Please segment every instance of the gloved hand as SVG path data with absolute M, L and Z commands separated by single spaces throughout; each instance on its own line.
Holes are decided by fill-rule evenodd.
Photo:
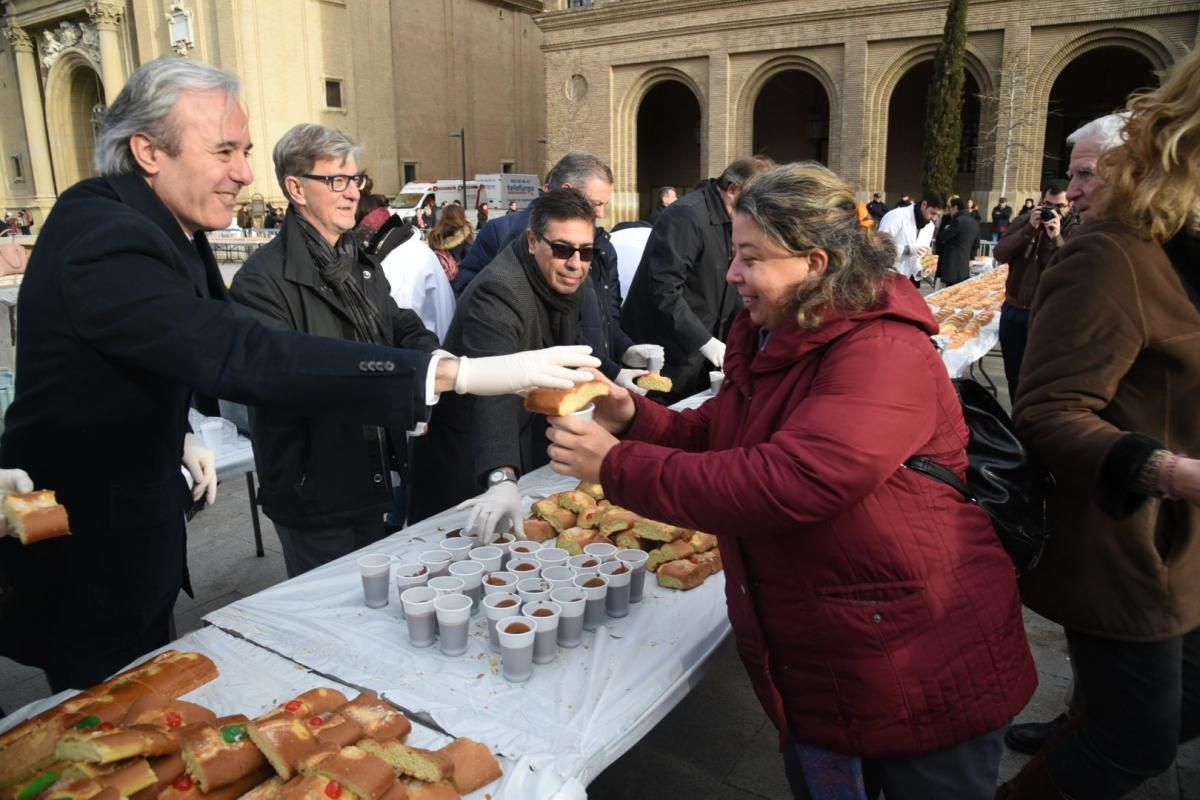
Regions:
M 661 364 L 665 359 L 665 351 L 662 345 L 648 344 L 633 344 L 625 351 L 622 357 L 622 361 L 625 366 L 637 368 L 648 368 L 652 360 L 656 360 Z
M 635 382 L 638 377 L 647 374 L 647 370 L 641 369 L 621 369 L 613 382 L 630 391 L 643 396 L 649 391 L 640 387 Z
M 915 256 L 922 259 L 931 254 L 931 250 L 928 246 L 907 245 L 904 251 L 904 255 L 909 256 Z
M 718 369 L 722 369 L 726 346 L 724 343 L 714 337 L 700 347 L 700 353 L 711 363 Z
M 458 370 L 454 388 L 455 393 L 483 396 L 512 394 L 539 387 L 570 389 L 574 384 L 593 380 L 593 374 L 579 368 L 600 366 L 600 360 L 590 355 L 591 347 L 584 345 L 555 347 L 500 356 L 472 358 L 458 356 Z
M 23 469 L 0 469 L 0 498 L 8 494 L 30 492 L 34 490 L 34 485 L 30 477 Z M 0 514 L 0 538 L 12 535 L 7 519 Z
M 192 490 L 193 500 L 198 500 L 202 497 L 206 497 L 206 503 L 211 506 L 215 501 L 217 490 L 217 480 L 215 470 L 215 457 L 213 451 L 208 448 L 199 437 L 189 432 L 185 437 L 182 460 L 183 465 L 191 475 L 193 483 Z
M 477 538 L 485 545 L 490 544 L 498 538 L 502 521 L 506 518 L 511 521 L 517 538 L 524 539 L 523 518 L 520 501 L 520 495 L 516 484 L 510 481 L 503 481 L 492 486 L 483 494 L 465 501 L 456 506 L 455 510 L 472 509 L 464 530 L 465 534 Z

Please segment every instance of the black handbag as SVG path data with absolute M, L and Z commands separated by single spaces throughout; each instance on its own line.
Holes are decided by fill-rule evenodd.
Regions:
M 903 466 L 951 486 L 988 513 L 997 534 L 1014 563 L 1018 574 L 1023 574 L 1037 567 L 1049 535 L 1046 518 L 1046 498 L 1054 483 L 1051 474 L 1039 465 L 1020 440 L 1009 416 L 990 393 L 976 381 L 956 378 L 953 383 L 960 400 L 965 421 L 970 433 L 967 454 L 969 463 L 966 484 L 947 467 L 925 456 L 915 456 L 905 461 Z

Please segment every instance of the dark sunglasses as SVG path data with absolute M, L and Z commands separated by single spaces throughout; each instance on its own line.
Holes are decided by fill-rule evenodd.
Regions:
M 351 182 L 357 189 L 362 190 L 366 184 L 369 177 L 365 172 L 357 175 L 328 175 L 304 174 L 298 177 L 307 179 L 325 182 L 331 191 L 338 193 L 346 191 Z
M 575 253 L 579 254 L 580 261 L 584 263 L 591 263 L 595 249 L 591 246 L 579 247 L 575 247 L 563 242 L 550 241 L 543 236 L 538 237 L 549 246 L 554 257 L 563 260 L 569 260 Z

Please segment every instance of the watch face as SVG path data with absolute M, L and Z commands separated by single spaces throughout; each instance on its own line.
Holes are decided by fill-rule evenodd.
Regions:
M 489 478 L 489 482 L 499 482 L 504 480 L 506 476 L 504 472 L 499 470 L 497 470 L 490 473 Z

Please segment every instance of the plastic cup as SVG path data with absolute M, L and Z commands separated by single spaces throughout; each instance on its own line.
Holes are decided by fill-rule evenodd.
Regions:
M 449 553 L 453 562 L 460 562 L 466 560 L 470 552 L 476 545 L 477 541 L 471 537 L 461 536 L 456 537 L 448 537 L 442 540 L 439 544 L 441 548 Z
M 597 574 L 599 566 L 603 562 L 599 558 L 585 553 L 580 555 L 571 557 L 568 561 L 568 565 L 574 570 L 577 575 L 582 574 Z
M 443 654 L 449 656 L 459 656 L 466 652 L 467 648 L 469 620 L 472 608 L 472 601 L 468 596 L 461 594 L 450 594 L 437 597 L 434 602 L 434 606 L 437 619 L 440 645 Z
M 714 396 L 718 394 L 723 384 L 724 378 L 724 371 L 709 371 L 710 391 Z
M 429 577 L 432 578 L 439 576 L 448 574 L 448 567 L 452 560 L 451 554 L 447 551 L 439 548 L 435 550 L 425 551 L 419 554 L 417 561 L 429 568 Z
M 529 557 L 515 557 L 509 562 L 507 571 L 517 575 L 521 579 L 539 576 L 541 565 L 535 558 Z
M 622 561 L 616 560 L 601 565 L 599 574 L 609 580 L 608 590 L 605 596 L 605 610 L 609 617 L 620 618 L 628 615 L 630 600 L 630 586 L 632 574 L 632 569 Z
M 432 578 L 426 583 L 428 587 L 435 590 L 439 596 L 443 596 L 451 594 L 464 594 L 465 582 L 461 577 L 445 575 Z
M 593 421 L 595 408 L 594 404 L 588 404 L 587 406 L 575 412 L 572 412 L 569 416 L 576 418 L 582 419 L 589 422 Z
M 568 587 L 573 585 L 573 580 L 576 574 L 574 569 L 565 565 L 544 567 L 541 573 L 541 579 L 546 583 L 550 585 L 552 590 L 559 588 Z
M 502 674 L 504 679 L 512 683 L 520 683 L 528 680 L 532 673 L 533 653 L 537 624 L 536 620 L 523 616 L 516 616 L 501 620 L 496 624 L 502 659 Z
M 485 598 L 491 594 L 512 592 L 515 593 L 515 587 L 518 580 L 518 576 L 512 573 L 502 571 L 490 573 L 483 581 L 483 592 Z
M 395 566 L 395 582 L 400 595 L 407 589 L 416 586 L 424 586 L 429 578 L 429 568 L 417 562 L 401 562 Z M 405 615 L 403 604 L 401 604 L 401 616 L 403 619 Z
M 482 564 L 485 572 L 490 573 L 502 570 L 503 551 L 499 548 L 494 546 L 482 546 L 472 550 L 469 555 L 470 560 Z
M 394 560 L 392 556 L 384 554 L 371 554 L 359 557 L 356 562 L 359 568 L 363 586 L 365 604 L 370 608 L 382 608 L 388 606 L 391 577 L 391 567 Z
M 548 567 L 565 565 L 571 556 L 569 552 L 557 547 L 548 547 L 544 546 L 534 554 L 535 559 L 540 563 L 542 569 Z
M 522 602 L 527 604 L 549 599 L 549 594 L 552 587 L 539 577 L 519 580 L 517 584 L 517 592 Z
M 510 550 L 511 545 L 517 541 L 514 535 L 510 534 L 503 534 L 493 542 L 490 546 L 500 549 L 502 553 L 502 557 L 500 569 L 506 569 L 508 562 L 511 557 Z
M 597 629 L 605 618 L 605 598 L 608 587 L 608 577 L 597 574 L 595 575 L 580 575 L 575 577 L 574 584 L 577 588 L 583 589 L 587 596 L 585 606 L 583 621 L 583 628 L 590 631 Z
M 490 648 L 494 652 L 500 653 L 500 644 L 496 629 L 496 623 L 500 620 L 519 615 L 521 607 L 520 598 L 514 593 L 499 593 L 486 596 L 482 604 L 487 621 Z
M 540 543 L 527 540 L 512 542 L 509 547 L 509 552 L 513 558 L 532 557 L 534 553 L 542 547 Z
M 614 544 L 603 542 L 598 542 L 583 546 L 584 554 L 598 558 L 602 563 L 615 560 L 618 549 Z
M 457 577 L 464 582 L 463 594 L 472 600 L 471 615 L 477 614 L 482 598 L 482 583 L 484 572 L 483 564 L 468 560 L 450 564 L 450 577 Z
M 557 630 L 561 608 L 556 603 L 549 601 L 540 601 L 533 603 L 527 603 L 523 609 L 524 616 L 534 619 L 537 623 L 532 659 L 534 664 L 544 664 L 552 662 L 557 657 Z
M 633 549 L 627 549 L 619 552 L 617 556 L 618 560 L 628 565 L 632 571 L 630 583 L 630 603 L 639 603 L 643 600 L 646 571 L 646 563 L 650 555 L 645 551 Z
M 436 591 L 425 585 L 406 589 L 401 596 L 401 602 L 404 608 L 410 643 L 415 647 L 431 647 L 436 634 L 436 611 L 434 604 L 438 596 Z
M 578 646 L 582 641 L 583 619 L 587 596 L 585 591 L 576 587 L 568 587 L 552 590 L 550 597 L 551 601 L 560 607 L 559 623 L 557 630 L 557 642 L 561 647 L 573 648 Z

